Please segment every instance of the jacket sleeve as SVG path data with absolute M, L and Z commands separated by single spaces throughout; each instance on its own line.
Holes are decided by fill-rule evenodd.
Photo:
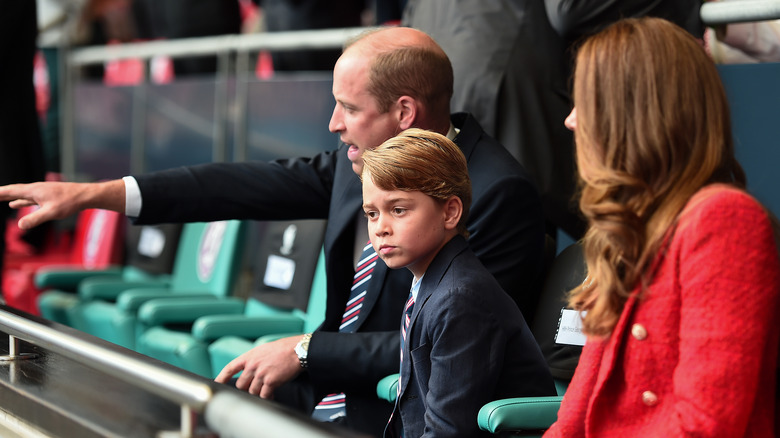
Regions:
M 297 158 L 267 162 L 214 163 L 178 168 L 136 176 L 142 196 L 142 208 L 136 224 L 207 221 L 230 219 L 276 220 L 327 218 L 335 171 L 336 151 L 322 153 L 310 158 Z
M 309 374 L 312 381 L 318 388 L 326 391 L 359 392 L 376 395 L 376 383 L 386 376 L 399 372 L 400 339 L 398 330 L 393 331 L 348 333 L 314 331 L 309 350 Z
M 779 337 L 777 324 L 780 286 L 780 265 L 771 222 L 762 207 L 746 194 L 728 189 L 701 201 L 691 213 L 682 217 L 676 236 L 681 242 L 679 265 L 679 278 L 681 290 L 679 342 L 679 360 L 673 376 L 674 381 L 675 413 L 654 432 L 655 436 L 683 436 L 688 431 L 697 431 L 697 436 L 744 436 L 752 413 L 763 408 L 760 401 L 774 398 L 773 389 L 767 390 L 766 384 L 774 380 Z
M 699 10 L 702 2 L 698 0 L 544 0 L 548 17 L 553 28 L 564 38 L 571 41 L 598 31 L 608 25 L 622 18 L 631 17 L 654 16 L 664 18 L 677 24 L 686 29 L 695 36 L 701 38 L 704 30 L 703 25 L 699 17 Z

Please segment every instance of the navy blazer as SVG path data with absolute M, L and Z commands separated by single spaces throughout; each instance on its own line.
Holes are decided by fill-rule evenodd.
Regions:
M 362 213 L 362 186 L 347 157 L 347 147 L 343 145 L 337 150 L 322 153 L 310 158 L 297 158 L 265 162 L 215 163 L 168 170 L 136 177 L 143 197 L 143 205 L 137 224 L 147 223 L 220 220 L 229 218 L 267 220 L 306 219 L 328 219 L 324 244 L 327 279 L 327 304 L 325 321 L 313 337 L 309 350 L 309 377 L 320 393 L 343 392 L 347 394 L 348 422 L 359 430 L 381 435 L 392 406 L 376 397 L 376 384 L 383 376 L 398 372 L 398 322 L 413 277 L 407 270 L 389 270 L 380 259 L 374 271 L 355 333 L 337 333 L 348 297 L 354 272 L 353 259 L 356 216 Z M 497 142 L 486 134 L 473 117 L 465 113 L 452 115 L 453 125 L 460 130 L 455 140 L 466 157 L 472 184 L 472 206 L 467 225 L 471 235 L 469 245 L 488 269 L 525 312 L 533 312 L 539 293 L 543 269 L 544 222 L 539 194 L 521 165 Z
M 479 409 L 487 402 L 500 398 L 555 395 L 555 389 L 552 378 L 541 351 L 517 307 L 481 263 L 461 236 L 456 236 L 443 247 L 426 270 L 413 309 L 405 343 L 401 368 L 400 394 L 386 436 L 397 436 L 398 423 L 402 422 L 404 437 L 440 436 L 457 437 L 477 436 L 481 434 L 476 421 Z

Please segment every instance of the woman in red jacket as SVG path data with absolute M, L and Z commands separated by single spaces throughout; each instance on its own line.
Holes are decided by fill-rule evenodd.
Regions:
M 694 38 L 678 27 L 659 18 L 621 20 L 585 42 L 578 53 L 574 83 L 575 108 L 565 122 L 574 131 L 582 189 L 580 206 L 590 225 L 583 243 L 590 277 L 570 295 L 570 304 L 583 311 L 583 328 L 589 337 L 559 414 L 559 419 L 545 436 L 582 437 L 673 437 L 682 436 L 755 437 L 774 436 L 776 371 L 779 339 L 780 269 L 776 239 L 776 222 L 766 210 L 745 192 L 745 175 L 735 158 L 726 96 L 715 66 Z

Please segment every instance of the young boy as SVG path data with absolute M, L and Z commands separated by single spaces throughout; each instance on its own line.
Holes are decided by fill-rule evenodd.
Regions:
M 555 389 L 545 361 L 518 308 L 468 247 L 465 225 L 471 199 L 471 189 L 465 157 L 455 144 L 442 135 L 418 129 L 409 129 L 373 150 L 367 150 L 363 157 L 363 208 L 368 220 L 369 237 L 375 250 L 390 268 L 407 268 L 415 276 L 401 325 L 401 359 L 399 393 L 385 436 L 419 437 L 424 436 L 478 437 L 477 414 L 482 405 L 492 400 L 509 397 L 555 395 Z

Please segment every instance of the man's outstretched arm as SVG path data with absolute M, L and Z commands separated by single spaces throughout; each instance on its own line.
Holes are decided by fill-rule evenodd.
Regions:
M 16 209 L 37 204 L 40 208 L 20 219 L 18 225 L 22 229 L 29 229 L 51 220 L 63 219 L 89 208 L 101 208 L 125 214 L 125 184 L 122 178 L 105 182 L 89 183 L 55 182 L 39 182 L 27 184 L 13 184 L 0 187 L 0 201 L 10 201 L 9 206 Z

